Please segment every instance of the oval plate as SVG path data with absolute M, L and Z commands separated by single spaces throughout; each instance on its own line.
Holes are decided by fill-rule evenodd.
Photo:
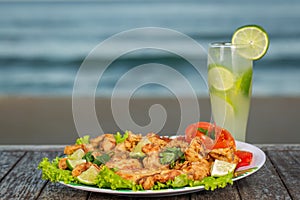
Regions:
M 73 188 L 92 192 L 96 192 L 116 195 L 129 196 L 141 197 L 144 196 L 157 196 L 155 197 L 162 196 L 169 196 L 190 193 L 199 191 L 204 190 L 204 186 L 188 187 L 179 188 L 173 189 L 151 190 L 140 191 L 126 190 L 116 190 L 106 189 L 95 187 L 76 184 L 66 184 L 62 182 L 59 182 L 62 184 L 69 187 Z M 232 179 L 235 181 L 246 177 L 254 173 L 260 169 L 264 164 L 266 159 L 265 153 L 262 150 L 255 146 L 247 143 L 236 141 L 237 149 L 240 150 L 244 150 L 249 151 L 253 153 L 253 159 L 251 165 L 244 167 L 239 168 L 238 172 L 240 172 L 238 176 Z

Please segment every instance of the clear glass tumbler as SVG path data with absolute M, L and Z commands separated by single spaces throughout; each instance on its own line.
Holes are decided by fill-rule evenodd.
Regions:
M 209 45 L 208 56 L 208 82 L 211 104 L 213 118 L 215 123 L 231 132 L 234 138 L 239 141 L 246 141 L 246 132 L 249 113 L 251 96 L 252 94 L 252 77 L 253 61 L 245 58 L 239 54 L 239 50 L 248 47 L 244 45 L 234 45 L 230 43 L 213 43 Z

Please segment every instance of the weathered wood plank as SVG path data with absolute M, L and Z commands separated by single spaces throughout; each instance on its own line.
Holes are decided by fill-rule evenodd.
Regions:
M 42 191 L 38 198 L 38 199 L 45 200 L 75 200 L 73 199 L 80 200 L 85 200 L 88 198 L 89 194 L 90 193 L 85 191 L 79 190 L 75 190 L 77 189 L 70 188 L 58 183 L 54 183 L 48 182 L 44 189 Z
M 190 195 L 188 194 L 183 195 L 169 196 L 153 198 L 154 197 L 150 195 L 146 197 L 133 197 L 121 196 L 98 193 L 91 193 L 89 200 L 94 200 L 98 199 L 105 200 L 125 200 L 140 200 L 138 199 L 149 200 L 157 199 L 166 200 L 183 200 L 190 199 Z
M 300 163 L 300 152 L 298 149 L 299 145 L 266 145 L 257 145 L 266 151 L 268 156 L 266 164 L 259 171 L 252 175 L 239 181 L 235 182 L 233 186 L 228 186 L 223 189 L 218 189 L 212 192 L 208 191 L 202 191 L 195 193 L 183 195 L 167 197 L 159 197 L 159 199 L 175 199 L 179 200 L 184 199 L 191 199 L 195 200 L 202 199 L 293 199 L 300 199 L 300 195 L 298 189 L 300 186 L 300 168 L 298 167 Z M 6 151 L 1 148 L 0 155 L 0 199 L 90 199 L 105 199 L 109 200 L 120 199 L 141 199 L 140 197 L 133 198 L 97 193 L 91 193 L 66 187 L 57 183 L 55 184 L 41 180 L 41 172 L 36 169 L 38 164 L 43 157 L 53 158 L 57 155 L 61 155 L 61 151 L 57 152 L 43 152 L 46 149 L 38 150 L 39 152 L 28 151 L 24 156 L 24 152 L 17 149 Z M 151 199 L 150 195 L 149 197 L 143 199 Z M 47 146 L 52 151 L 53 149 Z
M 0 182 L 12 168 L 16 163 L 25 153 L 23 152 L 0 152 L 0 171 Z
M 132 199 L 132 198 L 124 196 L 120 196 L 108 194 L 98 193 L 91 193 L 91 194 L 88 199 L 89 200 L 95 200 L 99 199 L 104 200 L 128 200 Z
M 274 167 L 270 161 L 268 157 L 265 164 L 258 172 L 238 181 L 237 182 L 238 189 L 242 199 L 250 200 L 255 199 L 262 199 L 260 200 L 267 199 L 291 199 L 286 189 L 276 171 Z
M 293 199 L 300 199 L 300 189 L 299 191 L 300 185 L 300 161 L 299 163 L 300 155 L 300 151 L 268 151 L 267 153 L 278 172 L 286 187 L 288 188 L 289 192 Z
M 233 185 L 228 185 L 224 188 L 220 189 L 217 189 L 213 191 L 202 191 L 195 193 L 194 192 L 191 196 L 191 200 L 203 200 L 201 199 L 210 200 L 222 199 L 231 200 L 235 200 L 240 198 L 239 195 L 235 182 Z
M 300 144 L 256 144 L 255 146 L 259 147 L 260 148 L 264 151 L 268 151 L 271 150 L 269 151 L 288 150 L 293 150 L 297 151 L 296 150 L 300 151 Z
M 208 200 L 213 199 L 211 200 L 220 199 L 229 199 L 227 200 L 234 199 L 239 199 L 239 195 L 237 189 L 235 185 L 231 185 L 233 186 L 227 186 L 226 188 L 222 189 L 218 189 L 214 191 L 201 191 L 194 193 L 180 195 L 161 197 L 159 197 L 159 199 L 168 200 L 183 200 L 188 199 L 197 200 L 206 199 Z M 89 199 L 90 200 L 99 199 L 106 200 L 125 199 L 125 200 L 132 199 L 143 199 L 145 200 L 150 199 L 148 200 L 153 199 L 153 197 L 149 196 L 151 198 L 145 197 L 132 197 L 120 196 L 112 195 L 97 193 L 92 193 Z
M 44 156 L 45 157 L 52 158 L 58 154 L 57 152 L 27 152 L 25 155 L 9 173 L 3 179 L 0 184 L 0 194 L 1 198 L 6 199 L 35 199 L 39 195 L 40 191 L 46 183 L 46 181 L 41 180 L 41 171 L 37 169 L 38 164 Z

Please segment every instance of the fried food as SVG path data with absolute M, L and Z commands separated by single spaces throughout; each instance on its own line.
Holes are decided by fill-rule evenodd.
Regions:
M 70 155 L 79 149 L 83 149 L 85 153 L 90 152 L 90 158 L 86 163 L 78 164 L 72 171 L 72 176 L 76 177 L 88 169 L 93 165 L 99 169 L 105 166 L 119 176 L 140 186 L 147 190 L 153 188 L 157 182 L 164 183 L 174 180 L 177 176 L 182 175 L 186 176 L 189 180 L 201 180 L 210 175 L 212 166 L 216 159 L 232 163 L 238 163 L 239 159 L 235 154 L 235 146 L 226 148 L 210 149 L 205 145 L 200 137 L 194 137 L 188 143 L 184 137 L 176 137 L 172 138 L 166 137 L 162 137 L 154 133 L 149 133 L 145 136 L 127 131 L 125 136 L 120 135 L 120 132 L 116 138 L 114 134 L 104 134 L 95 138 L 91 139 L 89 144 L 78 144 L 65 147 L 64 152 L 66 155 Z M 61 158 L 58 164 L 59 169 L 67 170 L 66 158 Z M 118 140 L 121 136 L 122 140 Z

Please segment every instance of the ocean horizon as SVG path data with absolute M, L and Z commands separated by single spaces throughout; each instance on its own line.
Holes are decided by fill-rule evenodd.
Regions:
M 253 96 L 300 96 L 300 55 L 300 26 L 298 26 L 300 19 L 300 2 L 292 0 L 282 2 L 269 0 L 263 2 L 256 0 L 245 3 L 236 0 L 228 2 L 217 1 L 201 3 L 197 1 L 162 1 L 142 2 L 133 0 L 119 1 L 91 1 L 85 2 L 53 1 L 22 1 L 0 1 L 0 96 L 20 95 L 31 96 L 72 96 L 73 85 L 78 71 L 86 56 L 99 44 L 112 36 L 121 32 L 137 28 L 150 27 L 158 27 L 170 29 L 183 33 L 193 39 L 206 50 L 209 43 L 219 41 L 229 41 L 234 30 L 240 26 L 248 24 L 258 24 L 264 27 L 270 35 L 270 45 L 268 53 L 260 60 L 254 62 L 253 89 Z M 101 79 L 95 96 L 110 96 L 117 82 L 125 73 L 138 66 L 151 63 L 159 63 L 173 68 L 190 81 L 198 96 L 208 96 L 205 80 L 200 80 L 188 62 L 179 56 L 158 49 L 154 50 L 137 50 L 122 56 L 111 64 Z M 144 79 L 150 82 L 158 82 L 167 80 L 171 87 L 180 87 L 181 83 L 175 80 L 164 71 L 156 71 L 149 73 L 140 73 L 139 77 L 141 86 L 135 95 L 146 96 L 168 96 L 173 95 L 169 89 L 155 84 L 142 85 Z M 110 57 L 116 48 L 121 48 L 132 42 L 136 42 L 137 38 L 128 38 L 104 52 L 98 59 L 100 67 L 102 61 Z M 194 50 L 181 45 L 181 41 L 173 40 L 162 35 L 156 35 L 164 43 L 169 43 L 179 47 L 189 55 L 193 56 Z M 133 81 L 123 85 L 121 89 L 124 93 L 138 82 Z M 90 81 L 87 73 L 86 82 L 87 87 Z M 205 58 L 202 58 L 204 63 L 201 68 L 206 68 Z M 144 38 L 151 40 L 148 35 Z

